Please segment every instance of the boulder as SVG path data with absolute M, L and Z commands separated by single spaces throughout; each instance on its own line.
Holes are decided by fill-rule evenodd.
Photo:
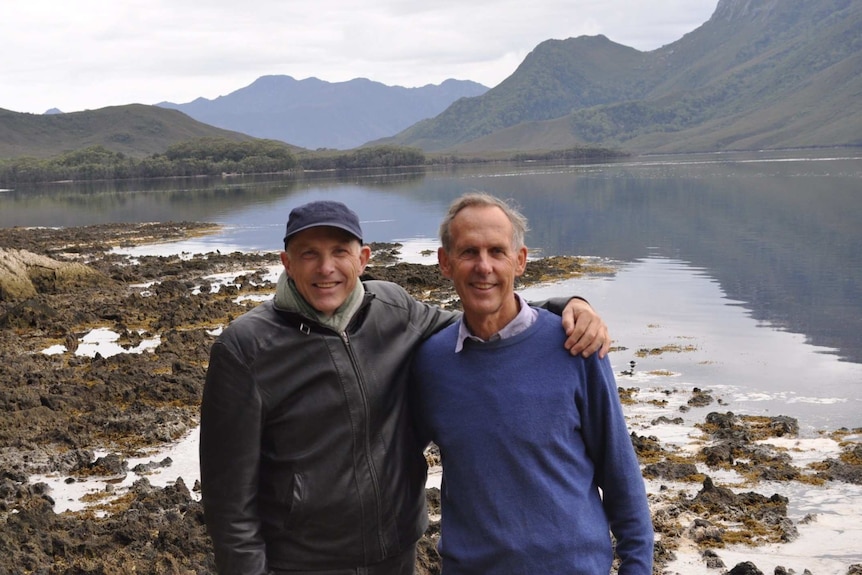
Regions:
M 105 275 L 86 265 L 76 262 L 63 262 L 24 250 L 0 248 L 0 301 L 14 302 L 32 298 L 41 293 L 53 293 L 78 286 L 89 285 L 106 281 Z

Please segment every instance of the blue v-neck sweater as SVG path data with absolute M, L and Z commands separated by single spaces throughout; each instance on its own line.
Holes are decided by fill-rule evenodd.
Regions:
M 489 343 L 467 342 L 462 353 L 454 353 L 458 324 L 450 326 L 425 342 L 414 361 L 414 405 L 421 434 L 439 445 L 443 464 L 441 553 L 444 575 L 489 574 L 608 574 L 614 555 L 609 530 L 616 538 L 616 551 L 622 560 L 620 575 L 652 575 L 653 531 L 642 477 L 626 426 L 609 359 L 572 357 L 562 346 L 565 336 L 558 318 L 540 309 L 539 318 L 528 330 L 514 337 Z

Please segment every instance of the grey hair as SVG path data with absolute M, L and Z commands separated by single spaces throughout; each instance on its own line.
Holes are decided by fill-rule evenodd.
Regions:
M 526 217 L 515 207 L 509 202 L 498 198 L 485 192 L 470 192 L 459 197 L 450 204 L 448 211 L 441 223 L 439 229 L 439 235 L 443 249 L 449 252 L 452 240 L 450 230 L 452 222 L 460 211 L 469 207 L 497 207 L 501 209 L 509 220 L 513 227 L 512 244 L 515 249 L 519 249 L 525 245 L 525 237 L 529 229 Z

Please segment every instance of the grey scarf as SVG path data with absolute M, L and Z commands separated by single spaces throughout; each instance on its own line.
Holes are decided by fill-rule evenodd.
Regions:
M 357 281 L 355 287 L 342 304 L 330 317 L 313 308 L 302 296 L 297 289 L 295 284 L 289 277 L 286 272 L 282 271 L 278 279 L 275 303 L 278 308 L 297 312 L 304 316 L 332 329 L 340 333 L 344 331 L 352 318 L 361 305 L 365 292 L 364 287 L 361 281 Z

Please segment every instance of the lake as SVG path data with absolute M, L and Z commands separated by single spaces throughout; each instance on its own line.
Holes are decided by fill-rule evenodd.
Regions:
M 615 337 L 614 365 L 618 372 L 636 360 L 636 374 L 663 371 L 669 374 L 661 385 L 710 388 L 727 404 L 721 410 L 796 416 L 808 428 L 862 427 L 862 150 L 832 150 L 809 153 L 714 154 L 644 157 L 604 164 L 576 165 L 504 165 L 356 173 L 342 178 L 332 174 L 307 174 L 300 178 L 277 176 L 181 179 L 143 182 L 56 184 L 0 192 L 0 226 L 75 226 L 109 222 L 202 221 L 224 224 L 223 232 L 181 245 L 183 250 L 279 250 L 288 211 L 300 203 L 321 198 L 344 201 L 358 212 L 368 241 L 400 241 L 409 260 L 434 262 L 436 258 L 418 255 L 423 248 L 436 248 L 436 228 L 449 202 L 465 191 L 480 190 L 515 200 L 532 225 L 526 240 L 534 255 L 587 255 L 617 263 L 616 274 L 528 290 L 530 298 L 565 293 L 584 295 L 602 314 Z M 656 347 L 674 351 L 644 356 L 637 351 Z

